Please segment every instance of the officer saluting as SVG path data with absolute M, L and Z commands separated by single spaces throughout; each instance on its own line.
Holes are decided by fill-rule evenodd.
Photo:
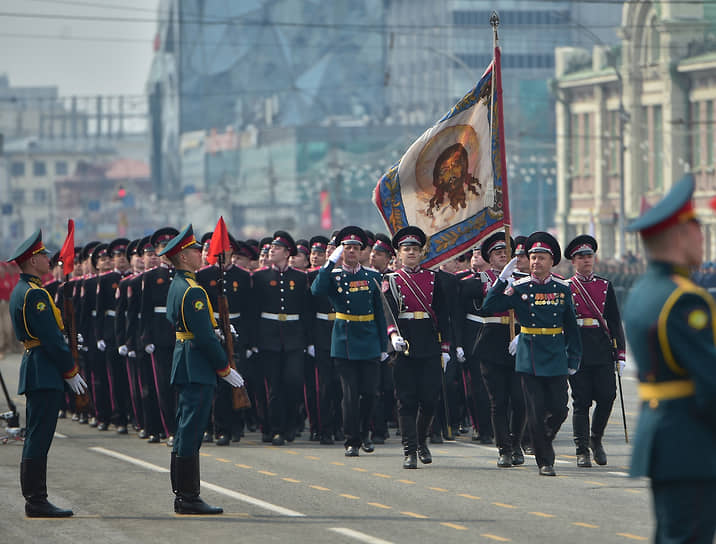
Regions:
M 27 517 L 69 517 L 73 511 L 60 509 L 48 502 L 46 485 L 47 457 L 57 423 L 57 415 L 63 400 L 64 380 L 76 394 L 83 394 L 87 386 L 79 372 L 79 368 L 73 360 L 62 332 L 64 328 L 60 312 L 47 291 L 42 288 L 40 278 L 49 271 L 49 259 L 39 229 L 20 245 L 9 259 L 17 264 L 21 270 L 20 278 L 12 292 L 9 304 L 11 318 L 16 337 L 25 347 L 20 370 L 18 393 L 26 395 L 26 409 L 27 431 L 23 448 L 20 474 L 22 493 L 26 500 L 25 509 Z
M 173 490 L 176 496 L 174 503 L 175 512 L 181 514 L 220 514 L 224 510 L 206 504 L 199 496 L 200 490 L 199 454 L 203 433 L 207 425 L 216 383 L 217 375 L 236 388 L 244 385 L 241 376 L 229 366 L 225 353 L 214 331 L 218 326 L 213 315 L 213 309 L 206 292 L 196 281 L 195 271 L 201 266 L 201 246 L 196 240 L 190 223 L 175 237 L 169 241 L 159 255 L 168 258 L 175 267 L 175 274 L 168 293 L 166 317 L 176 330 L 176 336 L 171 373 L 171 383 L 178 392 L 176 420 L 177 428 L 171 457 L 170 476 Z
M 689 280 L 689 271 L 702 263 L 704 237 L 693 207 L 694 178 L 689 175 L 673 187 L 663 199 L 629 226 L 629 230 L 640 232 L 649 263 L 647 271 L 634 285 L 626 302 L 624 315 L 627 336 L 638 366 L 639 394 L 642 403 L 632 451 L 631 477 L 650 477 L 655 518 L 657 522 L 655 542 L 679 542 L 712 543 L 716 529 L 716 517 L 712 514 L 716 500 L 716 406 L 716 302 L 707 292 Z

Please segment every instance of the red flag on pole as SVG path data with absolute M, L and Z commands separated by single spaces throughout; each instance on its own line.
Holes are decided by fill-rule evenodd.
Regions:
M 328 191 L 324 189 L 320 193 L 321 226 L 322 229 L 327 230 L 332 229 L 332 221 L 331 212 L 330 195 Z
M 223 217 L 221 216 L 213 232 L 207 257 L 208 264 L 215 264 L 220 254 L 231 249 L 228 233 Z
M 65 241 L 60 251 L 59 260 L 61 260 L 63 264 L 63 274 L 67 276 L 73 271 L 74 267 L 74 221 L 71 219 L 68 220 L 68 233 Z

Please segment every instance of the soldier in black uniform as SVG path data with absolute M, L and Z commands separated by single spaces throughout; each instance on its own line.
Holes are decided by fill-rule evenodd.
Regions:
M 303 355 L 308 343 L 309 304 L 307 276 L 305 272 L 293 268 L 288 265 L 288 258 L 296 253 L 295 241 L 286 231 L 276 231 L 270 246 L 268 259 L 269 265 L 254 272 L 252 279 L 252 299 L 251 308 L 257 324 L 252 350 L 261 354 L 260 361 L 268 377 L 269 393 L 269 414 L 273 445 L 283 445 L 286 440 L 291 441 L 295 438 L 296 428 L 295 421 L 303 383 Z
M 159 265 L 144 272 L 142 279 L 140 311 L 141 315 L 139 336 L 140 342 L 139 348 L 150 356 L 156 393 L 160 411 L 160 418 L 167 440 L 167 446 L 171 448 L 176 427 L 175 417 L 176 411 L 175 394 L 170 385 L 170 377 L 175 340 L 174 327 L 166 319 L 166 303 L 169 287 L 175 271 L 167 258 L 159 260 Z M 155 252 L 158 253 L 174 237 L 180 232 L 170 226 L 155 231 L 150 240 Z

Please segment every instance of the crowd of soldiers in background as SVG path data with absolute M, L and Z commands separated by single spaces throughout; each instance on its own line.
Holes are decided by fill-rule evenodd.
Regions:
M 90 380 L 91 403 L 88 408 L 76 409 L 73 396 L 67 395 L 67 407 L 58 416 L 73 413 L 72 419 L 106 431 L 112 423 L 122 435 L 133 427 L 140 437 L 156 444 L 164 440 L 171 444 L 174 416 L 169 383 L 174 332 L 173 324 L 166 322 L 164 332 L 151 323 L 166 321 L 162 301 L 171 282 L 171 267 L 156 256 L 158 245 L 177 233 L 174 229 L 164 228 L 141 240 L 115 240 L 110 244 L 90 243 L 76 249 L 71 292 L 63 288 L 62 266 L 56 253 L 53 259 L 53 277 L 41 278 L 61 309 L 63 293 L 72 292 L 80 344 L 80 365 Z M 261 430 L 263 442 L 272 442 L 269 418 L 271 395 L 268 371 L 261 368 L 261 353 L 252 352 L 250 309 L 252 272 L 271 263 L 267 261 L 271 239 L 238 241 L 232 239 L 232 265 L 247 282 L 233 282 L 236 297 L 230 310 L 237 334 L 236 367 L 246 379 L 253 406 L 240 412 L 219 414 L 233 409 L 225 403 L 217 403 L 204 440 L 222 445 L 240 441 L 245 431 Z M 438 415 L 430 436 L 433 443 L 471 432 L 473 440 L 492 444 L 493 435 L 486 395 L 479 376 L 472 377 L 466 365 L 453 354 L 446 375 L 447 409 Z M 307 429 L 310 440 L 328 444 L 342 440 L 340 400 L 341 386 L 334 374 L 328 384 L 321 384 L 312 359 L 307 352 L 304 377 L 304 395 L 297 408 L 295 430 L 286 437 L 290 441 Z M 0 263 L 0 356 L 7 352 L 22 352 L 22 345 L 14 338 L 8 314 L 9 296 L 19 277 L 19 269 L 13 263 Z M 620 306 L 634 281 L 644 270 L 646 262 L 631 254 L 623 261 L 603 259 L 597 263 L 594 272 L 612 281 Z M 388 373 L 387 382 L 380 386 L 378 409 L 366 432 L 373 443 L 382 443 L 390 436 L 389 427 L 398 435 L 395 397 Z M 305 271 L 321 267 L 335 242 L 321 236 L 309 240 L 296 240 L 298 252 L 289 262 L 293 268 Z M 465 270 L 483 270 L 489 267 L 476 250 L 459 256 L 440 266 L 443 271 L 459 276 Z M 716 263 L 706 262 L 694 275 L 694 281 L 716 295 Z M 389 237 L 366 232 L 371 242 L 362 259 L 362 265 L 379 268 L 375 261 L 382 257 L 371 247 L 380 237 L 389 242 Z M 116 335 L 97 329 L 97 319 L 110 316 Z M 571 263 L 565 259 L 554 271 L 564 277 L 572 276 Z M 331 388 L 330 401 L 323 403 L 321 389 Z M 388 270 L 398 267 L 392 254 Z M 201 239 L 207 249 L 211 232 Z M 99 278 L 113 273 L 109 284 Z M 320 420 L 332 421 L 330 430 Z M 209 282 L 205 287 L 209 290 L 216 285 Z

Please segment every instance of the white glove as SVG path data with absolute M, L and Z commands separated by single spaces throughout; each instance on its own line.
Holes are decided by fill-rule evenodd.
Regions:
M 331 254 L 328 258 L 329 261 L 333 263 L 337 263 L 341 256 L 344 250 L 343 244 L 339 244 L 336 248 Z
M 381 352 L 380 357 L 380 361 L 381 363 L 385 361 L 389 358 L 389 354 L 385 352 Z
M 254 354 L 254 351 L 250 349 L 246 349 L 245 355 L 246 359 L 250 359 Z
M 578 369 L 568 368 L 568 375 L 573 375 L 577 373 Z
M 508 281 L 508 279 L 513 273 L 516 270 L 518 258 L 515 257 L 509 261 L 502 270 L 499 275 L 499 279 L 502 281 Z
M 84 339 L 81 333 L 77 333 L 77 342 L 78 344 L 82 344 L 84 343 Z
M 221 342 L 225 341 L 225 338 L 223 333 L 221 329 L 220 328 L 216 328 L 215 327 L 214 332 L 216 336 Z
M 519 334 L 517 334 L 510 342 L 508 347 L 508 351 L 510 355 L 515 356 L 517 351 L 517 347 L 519 339 Z
M 623 373 L 626 364 L 624 360 L 620 360 L 616 361 L 616 369 L 619 376 L 621 376 Z
M 65 381 L 73 392 L 78 395 L 84 394 L 87 389 L 87 385 L 85 381 L 79 373 L 71 378 L 65 379 Z
M 232 387 L 244 387 L 244 381 L 240 374 L 234 369 L 230 369 L 230 373 L 226 376 L 223 376 L 222 379 L 229 383 Z
M 229 329 L 231 335 L 235 337 L 238 337 L 238 334 L 233 324 L 230 324 Z
M 466 359 L 463 347 L 459 346 L 456 349 L 456 355 L 458 362 L 463 363 L 464 363 Z
M 127 356 L 130 358 L 136 358 L 136 351 L 132 350 L 130 351 L 128 351 Z
M 155 345 L 153 344 L 147 344 L 149 345 L 145 346 L 145 351 L 146 353 L 152 355 L 155 350 Z
M 306 351 L 307 353 L 310 357 L 315 358 L 316 353 L 315 350 L 315 345 L 308 345 Z
M 102 352 L 104 352 L 105 351 L 107 346 L 106 345 L 105 341 L 102 339 L 101 339 L 97 341 L 97 349 Z
M 126 345 L 123 345 L 118 347 L 118 352 L 120 355 L 121 356 L 126 357 L 128 354 L 128 349 Z
M 391 336 L 391 342 L 393 349 L 397 352 L 401 352 L 405 350 L 407 346 L 406 341 L 400 335 L 395 334 Z
M 442 352 L 441 355 L 441 361 L 443 372 L 446 372 L 447 366 L 451 358 L 448 352 Z

